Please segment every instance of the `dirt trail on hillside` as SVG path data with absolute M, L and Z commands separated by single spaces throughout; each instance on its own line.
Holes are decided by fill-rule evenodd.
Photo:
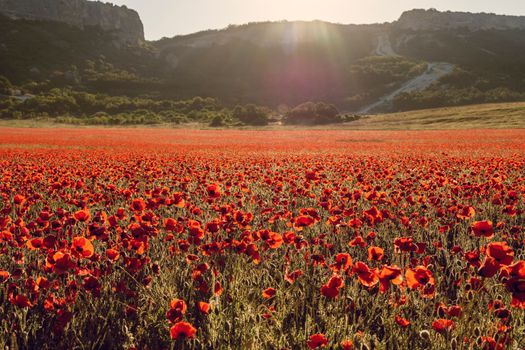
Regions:
M 382 106 L 391 103 L 398 94 L 407 93 L 424 90 L 444 76 L 451 73 L 455 66 L 449 63 L 443 62 L 428 62 L 426 71 L 420 75 L 405 82 L 402 86 L 382 97 L 377 101 L 363 108 L 358 112 L 361 114 L 365 114 L 370 113 Z M 397 57 L 399 56 L 394 50 L 387 34 L 383 34 L 378 37 L 378 43 L 374 53 L 379 56 L 392 56 Z
M 402 93 L 407 93 L 424 90 L 444 76 L 452 72 L 455 66 L 451 64 L 442 62 L 438 63 L 432 62 L 427 64 L 427 70 L 422 74 L 406 82 L 400 87 L 394 91 L 384 96 L 376 102 L 362 109 L 359 113 L 363 114 L 370 113 L 381 106 L 392 102 L 396 96 Z

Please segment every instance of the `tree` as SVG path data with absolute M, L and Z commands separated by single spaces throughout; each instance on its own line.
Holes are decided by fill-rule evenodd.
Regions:
M 222 115 L 216 115 L 211 121 L 209 125 L 211 127 L 219 127 L 224 126 L 224 119 Z
M 3 95 L 11 95 L 13 87 L 11 83 L 6 77 L 2 76 L 0 76 L 0 94 Z
M 267 125 L 269 121 L 269 111 L 265 108 L 257 106 L 252 104 L 247 104 L 249 105 L 243 106 L 237 105 L 233 111 L 233 117 L 237 119 L 245 124 L 250 125 L 256 125 L 258 126 Z
M 294 108 L 287 113 L 286 113 L 284 121 L 287 124 L 301 124 L 314 125 L 321 124 L 338 123 L 343 121 L 343 119 L 334 105 L 321 102 L 313 103 L 315 102 L 306 102 Z

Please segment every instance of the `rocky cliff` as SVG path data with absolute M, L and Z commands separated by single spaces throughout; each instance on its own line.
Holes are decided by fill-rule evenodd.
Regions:
M 417 31 L 420 30 L 437 30 L 466 28 L 472 31 L 487 30 L 493 29 L 498 30 L 525 29 L 525 16 L 515 16 L 499 15 L 483 13 L 479 13 L 475 14 L 466 12 L 442 12 L 432 9 L 428 10 L 416 9 L 403 13 L 398 21 L 395 23 L 398 28 Z
M 56 21 L 63 22 L 78 27 L 83 28 L 87 26 L 97 26 L 104 30 L 113 32 L 119 41 L 131 44 L 136 44 L 144 40 L 144 32 L 143 25 L 137 12 L 128 8 L 100 2 L 81 0 L 0 0 L 0 13 L 8 17 L 15 19 L 23 19 Z

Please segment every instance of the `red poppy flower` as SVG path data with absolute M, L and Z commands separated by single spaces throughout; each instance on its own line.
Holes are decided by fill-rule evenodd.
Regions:
M 0 270 L 0 283 L 6 282 L 10 275 L 10 273 L 8 271 Z
M 273 288 L 266 288 L 262 293 L 263 298 L 268 299 L 269 299 L 275 296 L 276 294 L 276 290 Z
M 446 333 L 453 329 L 453 328 L 455 324 L 452 320 L 444 319 L 438 319 L 434 321 L 433 320 L 432 327 L 436 332 L 441 333 Z
M 525 309 L 525 278 L 518 278 L 514 277 L 509 279 L 505 283 L 506 288 L 512 295 L 512 306 L 522 309 Z
M 352 271 L 357 274 L 359 282 L 364 286 L 369 287 L 373 286 L 379 282 L 379 277 L 376 269 L 372 270 L 364 263 L 359 261 L 354 264 Z
M 493 223 L 490 221 L 477 221 L 473 223 L 472 223 L 471 227 L 472 231 L 475 236 L 480 237 L 482 236 L 487 238 L 491 238 L 494 236 L 494 232 Z
M 418 248 L 416 244 L 414 244 L 413 239 L 409 237 L 399 237 L 401 238 L 395 238 L 394 243 L 394 244 L 396 251 L 401 252 L 407 252 L 416 251 Z
M 131 209 L 134 211 L 139 212 L 143 211 L 146 207 L 146 205 L 145 201 L 141 198 L 134 198 L 131 205 Z
M 351 218 L 348 222 L 348 226 L 355 228 L 358 228 L 362 226 L 363 224 L 363 223 L 360 219 L 356 218 L 352 219 Z
M 481 276 L 486 278 L 490 278 L 496 275 L 498 272 L 501 266 L 496 260 L 488 256 L 487 256 L 479 268 L 477 273 Z
M 184 208 L 186 203 L 183 197 L 183 194 L 179 192 L 175 193 L 174 193 L 172 197 L 173 198 L 170 203 L 172 205 L 179 208 Z
M 413 269 L 407 269 L 405 275 L 407 282 L 408 287 L 412 289 L 419 289 L 423 297 L 430 298 L 434 297 L 434 292 L 435 280 L 433 276 L 432 272 L 423 266 L 418 266 Z
M 508 344 L 506 344 L 506 337 L 502 337 L 502 338 L 497 340 L 492 337 L 482 336 L 480 338 L 482 342 L 480 349 L 487 350 L 504 350 L 508 349 Z
M 459 317 L 462 315 L 463 311 L 462 307 L 458 305 L 454 305 L 448 306 L 444 303 L 440 303 L 437 307 L 437 311 L 438 310 L 440 314 L 444 314 L 450 317 Z
M 512 297 L 512 306 L 522 309 L 525 309 L 525 261 L 521 260 L 513 265 L 508 267 L 510 278 L 505 281 L 505 285 L 507 290 L 511 293 Z
M 516 216 L 518 212 L 517 212 L 516 208 L 512 205 L 506 205 L 502 212 L 512 217 Z
M 275 232 L 269 232 L 269 237 L 265 240 L 269 248 L 273 249 L 277 249 L 278 248 L 282 245 L 284 241 L 283 240 L 282 235 L 279 234 Z
M 214 295 L 219 296 L 223 294 L 224 289 L 221 284 L 221 283 L 217 281 L 214 286 Z
M 380 292 L 386 292 L 388 289 L 391 283 L 395 285 L 400 285 L 403 280 L 402 272 L 400 268 L 396 266 L 390 266 L 384 265 L 379 273 L 380 288 Z
M 353 342 L 350 340 L 345 340 L 340 343 L 341 347 L 342 350 L 354 350 L 355 348 Z
M 77 221 L 84 222 L 88 221 L 90 218 L 91 217 L 90 212 L 88 209 L 82 209 L 84 210 L 80 210 L 74 213 L 74 217 Z
M 170 330 L 170 335 L 172 339 L 190 339 L 195 338 L 195 337 L 197 330 L 190 323 L 181 321 L 173 325 Z
M 89 240 L 84 237 L 75 237 L 74 239 L 73 237 L 72 245 L 71 249 L 73 253 L 81 257 L 88 258 L 92 257 L 94 253 L 94 249 L 93 244 Z
M 367 245 L 367 244 L 363 237 L 359 235 L 354 238 L 354 239 L 350 241 L 348 245 L 352 247 L 356 247 L 357 246 L 362 247 L 366 247 Z
M 205 314 L 209 314 L 210 310 L 211 307 L 209 303 L 204 302 L 200 301 L 199 303 L 198 301 L 198 308 L 201 313 Z
M 32 304 L 26 296 L 22 295 L 17 295 L 15 296 L 10 298 L 10 302 L 14 305 L 20 308 L 30 308 L 33 306 Z
M 300 270 L 296 270 L 292 272 L 285 274 L 284 278 L 285 280 L 286 281 L 291 284 L 295 283 L 295 281 L 304 273 Z
M 321 294 L 326 297 L 329 298 L 336 298 L 339 294 L 340 288 L 344 287 L 344 283 L 343 279 L 339 276 L 336 275 L 331 277 L 329 281 L 324 285 L 321 288 Z
M 510 248 L 506 242 L 495 242 L 487 244 L 486 252 L 487 256 L 491 257 L 498 263 L 502 265 L 510 265 L 514 258 L 514 253 L 511 247 Z
M 217 198 L 221 197 L 221 189 L 219 185 L 217 184 L 209 184 L 206 189 L 207 191 L 208 197 L 213 198 Z
M 376 223 L 384 221 L 383 220 L 383 215 L 382 213 L 377 207 L 373 206 L 373 207 L 363 212 L 364 215 L 367 220 L 373 225 Z
M 435 281 L 431 272 L 426 267 L 422 266 L 418 266 L 413 269 L 407 269 L 405 276 L 407 280 L 407 284 L 409 288 L 414 289 L 421 287 L 429 283 L 434 284 Z
M 461 306 L 457 305 L 453 305 L 448 307 L 447 313 L 449 317 L 461 317 L 461 316 L 463 313 L 463 309 Z
M 294 228 L 299 231 L 300 231 L 304 228 L 312 226 L 314 223 L 315 225 L 315 220 L 313 217 L 306 215 L 302 215 L 295 218 L 294 223 Z
M 470 206 L 467 206 L 463 207 L 458 211 L 456 215 L 459 219 L 463 220 L 467 220 L 472 218 L 475 216 L 476 212 L 474 208 Z
M 352 265 L 352 259 L 349 254 L 345 253 L 340 253 L 335 256 L 335 263 L 331 265 L 330 266 L 330 267 L 334 272 L 345 271 L 349 269 Z
M 114 262 L 118 260 L 120 256 L 120 254 L 117 250 L 113 249 L 108 249 L 106 250 L 106 254 L 108 258 L 108 259 Z
M 52 267 L 53 267 L 53 271 L 58 274 L 63 274 L 65 273 L 76 266 L 75 262 L 71 260 L 71 255 L 60 251 L 55 253 L 52 257 L 53 262 Z
M 177 228 L 178 224 L 176 220 L 172 218 L 168 218 L 164 220 L 164 226 L 167 231 L 175 231 Z
M 309 349 L 314 349 L 327 346 L 328 344 L 328 340 L 323 333 L 319 333 L 310 336 L 308 342 L 307 340 L 307 345 Z
M 503 267 L 508 276 L 512 277 L 523 278 L 525 279 L 525 260 L 520 260 L 513 264 L 508 266 Z
M 411 323 L 406 319 L 398 315 L 395 315 L 395 321 L 400 327 L 404 328 L 408 327 Z
M 169 322 L 174 323 L 182 320 L 183 317 L 187 310 L 187 306 L 185 302 L 183 300 L 179 299 L 173 299 L 170 303 L 170 309 L 167 311 L 166 316 Z
M 371 261 L 381 261 L 384 255 L 384 251 L 383 249 L 379 247 L 374 246 L 368 248 L 368 260 Z
M 14 196 L 13 200 L 14 204 L 18 205 L 22 205 L 26 200 L 26 198 L 22 195 L 18 194 Z
M 27 248 L 31 250 L 36 250 L 41 248 L 44 246 L 44 242 L 43 238 L 39 238 L 34 238 L 27 241 L 26 244 Z
M 173 299 L 170 303 L 170 309 L 178 310 L 182 313 L 180 314 L 185 314 L 187 307 L 186 303 L 183 300 L 179 299 Z

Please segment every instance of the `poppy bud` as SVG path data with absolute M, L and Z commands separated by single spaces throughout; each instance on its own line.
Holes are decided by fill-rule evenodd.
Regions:
M 511 317 L 512 314 L 511 313 L 508 309 L 502 308 L 500 308 L 494 311 L 495 316 L 502 319 Z
M 424 340 L 430 340 L 430 332 L 427 330 L 423 330 L 419 332 L 419 336 Z
M 454 337 L 451 341 L 450 346 L 451 344 L 451 349 L 454 350 L 456 350 L 458 345 L 458 343 L 456 337 Z

